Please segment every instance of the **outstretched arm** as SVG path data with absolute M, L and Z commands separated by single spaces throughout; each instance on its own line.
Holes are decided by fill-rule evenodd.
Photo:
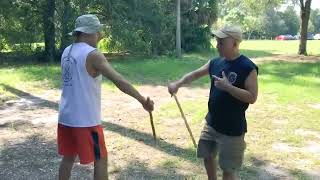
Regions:
M 150 111 L 154 110 L 153 109 L 153 101 L 149 99 L 151 98 L 146 98 L 139 93 L 123 76 L 113 69 L 109 62 L 108 62 L 103 54 L 97 51 L 94 51 L 89 54 L 88 59 L 88 60 L 97 71 L 110 80 L 123 92 L 133 97 L 139 101 L 143 106 L 145 110 Z
M 175 94 L 182 85 L 190 83 L 193 81 L 198 79 L 203 76 L 208 74 L 209 72 L 209 62 L 204 65 L 196 70 L 186 74 L 179 80 L 174 82 L 171 82 L 168 86 L 168 90 L 170 94 Z

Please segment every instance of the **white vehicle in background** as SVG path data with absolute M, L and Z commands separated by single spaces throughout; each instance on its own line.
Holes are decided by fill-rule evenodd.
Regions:
M 316 40 L 320 40 L 320 33 L 316 34 L 314 36 L 315 41 Z

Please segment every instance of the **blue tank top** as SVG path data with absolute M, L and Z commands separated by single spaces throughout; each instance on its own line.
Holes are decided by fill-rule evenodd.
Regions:
M 222 77 L 222 71 L 224 71 L 232 85 L 242 89 L 244 89 L 245 81 L 248 76 L 252 70 L 256 69 L 258 73 L 258 68 L 250 59 L 243 55 L 240 55 L 238 58 L 232 61 L 228 61 L 223 58 L 217 58 L 210 61 L 209 68 L 209 73 L 211 80 L 210 96 L 209 98 L 208 107 L 209 111 L 206 118 L 208 124 L 212 127 L 217 131 L 226 135 L 233 136 L 239 136 L 244 134 L 247 130 L 247 125 L 246 121 L 245 112 L 250 104 L 241 101 L 237 99 L 228 93 L 224 91 L 220 90 L 214 86 L 214 80 L 213 75 L 220 77 Z

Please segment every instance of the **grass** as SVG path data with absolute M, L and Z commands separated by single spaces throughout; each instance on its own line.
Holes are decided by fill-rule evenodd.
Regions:
M 15 95 L 8 91 L 6 89 L 4 85 L 8 86 L 27 92 L 40 91 L 48 89 L 55 88 L 59 87 L 60 81 L 60 68 L 56 65 L 33 65 L 19 66 L 15 66 L 9 65 L 11 66 L 6 66 L 0 67 L 0 99 L 5 100 L 13 98 Z
M 311 142 L 319 142 L 319 137 L 307 133 L 299 134 L 297 130 L 304 132 L 312 132 L 320 134 L 320 111 L 312 106 L 320 104 L 320 62 L 312 63 L 302 62 L 266 61 L 259 65 L 259 101 L 249 109 L 247 116 L 248 121 L 247 146 L 245 161 L 241 173 L 242 179 L 253 179 L 259 175 L 259 168 L 269 163 L 275 164 L 280 170 L 287 171 L 297 179 L 308 179 L 307 171 L 320 167 L 320 161 L 315 153 L 310 153 L 304 148 Z M 170 81 L 177 79 L 187 72 L 199 67 L 205 63 L 215 54 L 207 53 L 205 54 L 188 54 L 182 59 L 167 57 L 122 60 L 111 62 L 115 69 L 121 73 L 137 86 L 143 85 L 164 86 Z M 0 98 L 5 100 L 13 97 L 2 84 L 29 92 L 60 88 L 60 69 L 59 64 L 51 65 L 9 65 L 0 66 Z M 297 46 L 297 41 L 244 41 L 241 47 L 244 53 L 250 57 L 259 57 L 277 54 L 292 54 L 296 52 Z M 185 100 L 181 99 L 181 103 L 193 128 L 196 137 L 198 137 L 201 129 L 201 124 L 207 110 L 207 99 L 204 97 L 196 100 Z M 194 158 L 194 153 L 184 154 L 182 159 L 169 157 L 160 162 L 160 166 L 178 169 L 184 167 L 185 159 L 189 159 L 197 165 L 201 165 L 200 161 Z M 172 119 L 181 118 L 174 102 L 161 104 L 155 119 Z M 190 87 L 208 88 L 210 83 L 207 77 L 193 83 Z M 309 54 L 320 55 L 317 45 L 318 41 L 308 41 Z M 288 149 L 274 150 L 277 144 L 287 145 Z M 115 88 L 110 82 L 105 79 L 104 84 L 105 88 Z M 302 161 L 307 162 L 301 167 Z M 188 147 L 192 148 L 191 141 Z
M 296 54 L 298 51 L 299 45 L 299 41 L 297 40 L 285 41 L 263 40 L 252 40 L 248 41 L 243 41 L 241 44 L 241 50 L 242 48 L 244 54 L 246 54 L 250 57 L 264 56 L 268 55 L 283 54 Z M 307 51 L 309 55 L 320 55 L 320 51 L 319 47 L 320 45 L 320 41 L 318 40 L 311 40 L 307 41 Z
M 124 61 L 116 61 L 112 63 L 115 69 L 116 69 L 126 77 L 133 82 L 137 84 L 165 85 L 169 82 L 178 78 L 186 72 L 188 72 L 200 67 L 208 61 L 200 59 L 187 57 L 181 60 L 173 58 L 167 57 L 159 57 L 161 58 L 149 59 L 134 60 Z M 198 85 L 208 85 L 209 81 L 204 79 L 195 83 Z
M 276 99 L 277 98 L 279 103 L 289 104 L 291 102 L 303 103 L 307 103 L 316 102 L 320 100 L 319 92 L 320 82 L 320 68 L 319 63 L 301 63 L 279 62 L 272 62 L 270 63 L 266 63 L 261 65 L 259 79 L 262 84 L 261 89 L 263 93 L 268 94 L 277 93 Z
M 257 104 L 252 106 L 247 115 L 248 121 L 247 146 L 245 165 L 241 174 L 244 179 L 249 179 L 256 176 L 258 172 L 255 165 L 251 161 L 251 157 L 263 159 L 261 161 L 274 163 L 290 170 L 295 169 L 291 174 L 298 179 L 302 177 L 308 179 L 306 174 L 301 171 L 299 162 L 305 160 L 310 160 L 311 162 L 303 167 L 307 169 L 313 169 L 313 167 L 319 167 L 320 160 L 318 159 L 316 154 L 305 152 L 304 148 L 312 141 L 319 142 L 319 137 L 297 134 L 297 130 L 301 130 L 316 132 L 320 133 L 320 128 L 319 121 L 320 113 L 319 109 L 310 107 L 313 104 L 320 104 L 320 62 L 316 63 L 301 63 L 279 62 L 269 62 L 260 65 L 259 86 L 260 86 L 259 99 Z M 190 101 L 182 101 L 183 108 L 192 124 L 196 137 L 201 130 L 199 125 L 203 119 L 207 110 L 206 106 L 207 100 L 205 99 Z M 179 118 L 180 115 L 176 108 L 174 103 L 169 103 L 162 106 L 160 111 L 159 120 L 166 117 L 175 118 Z M 271 151 L 277 143 L 284 144 L 288 147 L 288 151 Z

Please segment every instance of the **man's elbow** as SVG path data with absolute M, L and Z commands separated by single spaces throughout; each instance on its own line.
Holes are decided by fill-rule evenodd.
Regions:
M 257 96 L 250 98 L 249 102 L 250 104 L 254 104 L 257 100 Z

